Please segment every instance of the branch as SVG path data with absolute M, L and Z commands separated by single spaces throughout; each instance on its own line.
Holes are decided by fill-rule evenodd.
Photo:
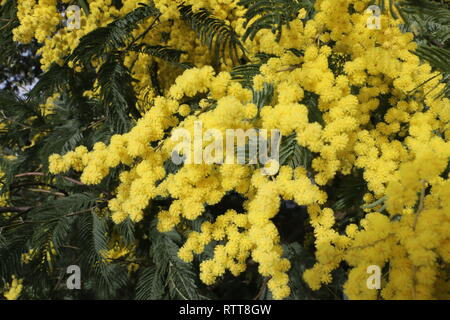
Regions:
M 154 26 L 157 23 L 155 22 L 159 22 L 159 19 L 161 15 L 160 13 L 158 16 L 156 16 L 154 20 L 145 31 L 141 34 L 128 45 L 127 50 L 129 50 L 133 44 L 137 42 L 138 40 L 142 39 L 146 38 L 145 37 L 148 33 Z
M 422 211 L 424 207 L 425 190 L 426 186 L 426 181 L 422 180 L 421 182 L 423 185 L 423 187 L 421 189 L 421 193 L 420 195 L 418 207 L 416 212 L 414 221 L 413 226 L 413 230 L 415 231 L 419 216 Z
M 95 206 L 93 207 L 92 207 L 88 209 L 84 210 L 71 213 L 65 215 L 63 216 L 67 217 L 73 216 L 86 213 L 91 212 L 92 212 L 93 209 L 97 207 Z
M 45 174 L 41 172 L 27 172 L 29 173 L 24 173 L 15 175 L 15 178 L 17 178 L 29 176 L 45 176 Z
M 34 207 L 0 207 L 0 213 L 18 212 L 23 213 L 27 212 L 33 208 Z M 16 216 L 15 218 L 17 218 Z
M 54 192 L 49 190 L 39 189 L 37 189 L 31 188 L 27 190 L 34 192 L 46 193 L 61 197 L 67 196 L 66 195 L 66 194 L 59 192 Z
M 47 174 L 40 172 L 26 172 L 28 173 L 24 173 L 16 175 L 15 174 L 15 178 L 25 177 L 30 176 L 41 176 L 43 177 Z M 63 176 L 61 177 L 67 181 L 68 181 L 81 186 L 82 186 L 86 185 L 77 180 L 66 176 Z
M 3 119 L 7 120 L 11 122 L 16 123 L 20 126 L 26 129 L 31 129 L 31 127 L 23 124 L 13 119 L 7 117 L 5 113 L 3 112 L 5 111 L 0 111 L 0 113 Z
M 265 278 L 263 281 L 262 285 L 261 285 L 260 289 L 257 294 L 253 299 L 254 300 L 260 300 L 260 299 L 263 295 L 266 288 L 267 284 L 269 280 L 269 278 Z
M 10 187 L 12 189 L 19 189 L 23 187 L 38 186 L 43 186 L 47 187 L 52 188 L 58 191 L 58 193 L 65 195 L 63 196 L 68 196 L 69 194 L 63 190 L 54 185 L 45 183 L 35 182 L 30 182 L 26 183 L 18 184 L 14 185 L 13 183 Z
M 58 218 L 55 218 L 43 221 L 41 220 L 26 220 L 16 223 L 8 224 L 0 226 L 0 231 L 4 228 L 8 228 L 17 226 L 25 224 L 32 224 L 47 223 L 53 221 L 59 220 L 61 217 L 56 217 Z M 69 213 L 62 216 L 63 217 L 69 217 L 86 213 L 91 212 L 97 206 L 94 206 L 90 208 L 85 210 Z M 34 208 L 32 207 L 23 207 L 20 214 L 8 220 L 8 221 L 12 221 L 17 219 L 20 216 L 24 214 L 30 210 Z M 11 212 L 11 210 L 7 210 L 6 212 Z M 27 208 L 29 208 L 25 211 L 23 210 Z M 11 208 L 7 208 L 5 209 L 9 209 Z

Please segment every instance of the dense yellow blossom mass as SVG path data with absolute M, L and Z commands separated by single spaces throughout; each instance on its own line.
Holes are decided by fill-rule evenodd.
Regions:
M 351 299 L 418 299 L 449 298 L 443 276 L 450 263 L 450 183 L 448 175 L 444 176 L 450 157 L 450 100 L 435 97 L 442 88 L 441 77 L 411 52 L 416 47 L 412 34 L 400 32 L 399 21 L 382 14 L 380 31 L 367 28 L 369 0 L 316 0 L 314 17 L 306 22 L 304 10 L 283 32 L 279 43 L 271 30 L 264 30 L 244 43 L 250 57 L 261 52 L 277 55 L 262 66 L 253 83 L 256 91 L 269 84 L 275 88 L 273 99 L 259 109 L 252 103 L 253 92 L 232 79 L 229 66 L 210 67 L 211 56 L 189 27 L 180 20 L 177 7 L 182 1 L 153 0 L 161 14 L 159 24 L 142 41 L 156 44 L 162 32 L 171 33 L 167 45 L 187 51 L 182 60 L 194 62 L 196 67 L 181 73 L 169 65 L 164 65 L 160 72 L 164 81 L 164 96 L 153 94 L 145 113 L 130 132 L 113 136 L 109 144 L 97 143 L 91 151 L 82 146 L 64 155 L 51 155 L 50 171 L 56 175 L 72 169 L 82 172 L 81 181 L 86 184 L 98 184 L 115 168 L 122 164 L 129 168 L 120 172 L 120 184 L 109 204 L 112 221 L 119 223 L 130 217 L 136 224 L 143 219 L 146 210 L 157 197 L 174 199 L 169 208 L 158 213 L 158 231 L 169 231 L 188 220 L 194 220 L 205 213 L 205 205 L 216 205 L 228 192 L 234 191 L 245 197 L 244 212 L 229 210 L 212 221 L 202 224 L 200 232 L 191 232 L 179 253 L 180 259 L 189 262 L 212 242 L 217 243 L 213 258 L 202 262 L 200 278 L 205 284 L 212 284 L 228 270 L 236 276 L 245 271 L 249 258 L 258 263 L 260 275 L 269 278 L 268 286 L 276 300 L 290 295 L 288 272 L 291 262 L 283 257 L 279 231 L 272 220 L 279 212 L 281 200 L 294 200 L 298 205 L 307 206 L 315 237 L 316 265 L 304 273 L 304 278 L 313 290 L 333 281 L 331 273 L 344 262 L 350 267 L 344 293 Z M 175 144 L 170 138 L 174 128 L 184 128 L 193 134 L 195 121 L 202 121 L 205 130 L 216 129 L 224 133 L 226 129 L 278 129 L 285 136 L 295 133 L 297 143 L 313 152 L 313 176 L 302 167 L 294 169 L 283 165 L 276 177 L 265 177 L 259 167 L 236 164 L 186 164 L 173 174 L 167 173 L 164 164 L 169 161 Z M 42 65 L 46 69 L 52 61 L 62 62 L 62 58 L 75 48 L 81 36 L 136 8 L 138 1 L 125 0 L 122 9 L 116 9 L 109 0 L 89 0 L 90 15 L 82 14 L 81 30 L 56 29 L 59 19 L 55 0 L 19 0 L 19 15 L 22 24 L 15 30 L 15 40 L 25 42 L 35 38 L 42 43 Z M 360 224 L 349 224 L 343 234 L 335 229 L 335 214 L 330 207 L 325 187 L 337 174 L 348 175 L 361 168 L 368 186 L 365 215 Z M 243 35 L 244 10 L 234 1 L 205 0 L 189 2 L 194 10 L 206 8 L 231 25 L 239 35 Z M 150 77 L 146 68 L 151 58 L 143 54 L 130 53 L 126 61 L 139 82 L 135 84 L 137 93 L 144 91 Z M 383 278 L 381 293 L 366 287 L 367 269 L 371 264 L 388 271 Z M 307 92 L 318 96 L 318 108 L 323 116 L 323 123 L 309 121 L 310 109 L 302 102 Z M 182 98 L 206 95 L 198 111 L 185 104 Z M 384 118 L 375 123 L 371 116 L 379 107 L 387 109 Z M 330 58 L 343 57 L 339 74 L 330 66 Z M 106 252 L 105 257 L 121 257 L 128 249 L 124 250 Z M 385 211 L 369 204 L 382 199 Z M 137 36 L 149 25 L 149 21 L 135 31 Z M 303 51 L 301 57 L 288 48 Z M 42 16 L 49 22 L 41 25 Z
M 21 279 L 17 279 L 14 275 L 12 278 L 11 284 L 8 285 L 4 293 L 3 292 L 4 297 L 8 300 L 17 300 L 19 297 L 23 288 L 22 281 Z
M 1 195 L 0 198 L 0 207 L 3 207 L 7 205 L 7 200 L 8 200 L 6 195 Z M 4 175 L 4 174 L 1 170 L 0 172 L 0 179 L 2 179 Z M 2 183 L 0 181 L 0 187 L 2 187 Z

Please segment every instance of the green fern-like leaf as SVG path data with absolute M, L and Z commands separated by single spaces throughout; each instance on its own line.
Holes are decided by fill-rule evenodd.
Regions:
M 231 73 L 232 79 L 241 83 L 243 87 L 248 88 L 252 88 L 253 84 L 253 79 L 256 75 L 260 73 L 260 68 L 261 64 L 244 64 L 246 65 L 241 65 L 234 67 Z
M 68 56 L 67 61 L 81 62 L 85 66 L 89 66 L 93 58 L 99 58 L 103 60 L 108 52 L 125 46 L 127 41 L 131 36 L 131 32 L 138 27 L 138 24 L 144 21 L 149 17 L 153 17 L 157 18 L 161 13 L 154 7 L 149 5 L 141 4 L 141 6 L 127 14 L 125 16 L 114 21 L 105 27 L 96 28 L 96 29 L 81 38 L 79 44 L 72 54 Z
M 168 290 L 169 297 L 179 299 L 190 300 L 199 298 L 198 288 L 196 282 L 197 277 L 193 269 L 192 265 L 184 262 L 178 257 L 178 251 L 180 247 L 178 243 L 181 239 L 178 233 L 174 232 L 170 232 L 165 234 L 161 234 L 156 232 L 152 232 L 152 237 L 154 244 L 152 247 L 153 260 L 157 267 L 157 271 L 165 281 L 165 286 Z
M 253 89 L 253 103 L 260 109 L 269 104 L 270 104 L 271 101 L 274 93 L 274 89 L 273 85 L 268 83 L 264 83 L 263 89 L 259 91 Z
M 186 21 L 198 35 L 203 44 L 207 45 L 210 50 L 214 52 L 214 56 L 217 62 L 221 58 L 226 63 L 228 57 L 233 63 L 237 63 L 242 56 L 246 59 L 244 47 L 240 41 L 238 36 L 231 26 L 227 24 L 223 21 L 215 17 L 206 9 L 202 9 L 197 12 L 192 12 L 192 6 L 184 5 L 180 5 L 179 9 L 182 19 Z
M 124 66 L 123 57 L 120 53 L 114 53 L 108 57 L 108 59 L 100 68 L 98 74 L 98 80 L 100 88 L 100 100 L 106 109 L 106 116 L 108 121 L 115 132 L 122 133 L 127 131 L 131 128 L 130 114 L 136 119 L 141 116 L 136 106 L 137 99 L 134 91 L 133 84 L 136 80 L 132 78 L 129 69 Z
M 23 265 L 21 257 L 21 253 L 26 252 L 27 244 L 32 234 L 31 232 L 31 228 L 25 225 L 21 225 L 13 230 L 2 230 L 3 241 L 0 247 L 0 264 L 0 282 L 2 289 L 9 280 L 10 280 L 12 275 L 17 275 L 23 273 Z
M 135 232 L 135 225 L 129 218 L 124 221 L 115 227 L 118 232 L 123 238 L 125 245 L 130 245 L 134 243 L 136 239 Z
M 301 166 L 310 169 L 313 156 L 311 152 L 306 148 L 299 145 L 296 140 L 296 134 L 292 134 L 286 137 L 283 137 L 280 148 L 280 165 L 286 165 L 290 166 L 294 168 Z
M 61 92 L 66 89 L 69 84 L 74 77 L 74 70 L 65 65 L 61 66 L 55 63 L 53 63 L 47 71 L 41 76 L 39 80 L 30 92 L 28 97 L 42 100 L 50 96 L 56 92 Z
M 367 192 L 367 184 L 362 177 L 362 172 L 356 171 L 351 174 L 347 176 L 340 176 L 336 179 L 337 183 L 335 187 L 335 192 L 332 206 L 334 210 L 341 210 L 348 209 L 352 207 L 358 207 L 361 205 L 364 194 Z
M 100 254 L 103 250 L 107 250 L 108 246 L 108 230 L 109 232 L 108 224 L 106 220 L 97 216 L 97 215 L 93 214 L 92 216 L 93 220 L 92 229 L 93 241 L 94 247 L 97 253 Z
M 127 286 L 128 275 L 126 266 L 120 264 L 105 262 L 100 251 L 108 249 L 108 240 L 109 228 L 105 219 L 98 217 L 94 214 L 88 214 L 80 216 L 77 220 L 78 224 L 79 236 L 80 255 L 79 259 L 81 268 L 87 271 L 85 285 L 85 289 L 96 292 L 96 297 L 102 299 L 121 298 L 117 295 L 123 288 Z
M 246 64 L 234 66 L 231 73 L 232 79 L 239 82 L 246 88 L 253 88 L 253 79 L 256 75 L 260 74 L 260 69 L 261 65 L 266 63 L 271 58 L 277 56 L 263 53 L 259 53 L 255 55 L 256 60 Z
M 154 300 L 162 298 L 164 294 L 164 282 L 156 266 L 152 266 L 147 268 L 140 272 L 138 283 L 136 289 L 136 300 Z
M 445 74 L 450 74 L 450 50 L 445 49 L 434 46 L 421 45 L 416 49 L 415 53 L 420 57 L 430 63 L 433 68 L 440 70 Z
M 132 51 L 144 53 L 175 65 L 186 69 L 194 67 L 193 65 L 188 63 L 181 63 L 180 61 L 181 55 L 186 53 L 185 51 L 174 49 L 167 46 L 157 45 L 153 45 L 142 44 L 138 45 L 134 45 L 129 49 Z
M 283 26 L 285 25 L 289 28 L 289 22 L 297 18 L 300 9 L 305 8 L 309 12 L 313 9 L 313 5 L 312 1 L 306 0 L 241 0 L 238 4 L 248 8 L 244 16 L 245 20 L 244 27 L 247 28 L 243 38 L 244 42 L 247 39 L 253 40 L 258 32 L 264 29 L 270 29 L 276 36 L 276 41 L 280 41 Z
M 436 44 L 445 45 L 450 38 L 450 9 L 444 5 L 432 1 L 420 0 L 408 0 L 406 1 L 397 1 L 396 6 L 404 21 L 406 26 L 418 36 Z
M 91 195 L 85 194 L 77 194 L 48 202 L 44 205 L 31 210 L 29 214 L 29 223 L 37 223 L 40 228 L 36 228 L 31 239 L 32 248 L 36 248 L 37 255 L 43 259 L 50 253 L 53 248 L 59 253 L 61 248 L 68 239 L 71 233 L 73 224 L 78 214 L 85 213 L 89 213 L 89 209 L 94 205 L 94 200 Z
M 449 65 L 450 57 L 450 49 L 441 48 L 434 46 L 421 45 L 416 49 L 415 53 L 421 58 L 426 61 L 436 70 L 441 72 L 443 77 L 442 82 L 445 83 L 445 87 L 442 92 L 438 92 L 437 96 L 445 96 L 450 98 L 450 63 Z

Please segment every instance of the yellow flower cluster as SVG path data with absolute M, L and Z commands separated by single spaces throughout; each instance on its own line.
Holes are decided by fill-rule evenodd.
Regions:
M 288 200 L 294 200 L 300 204 L 308 205 L 312 203 L 324 203 L 327 195 L 318 189 L 306 175 L 306 171 L 302 168 L 298 168 L 294 171 L 288 167 L 282 167 L 280 172 L 276 179 L 272 181 L 262 175 L 260 171 L 256 171 L 251 179 L 250 190 L 247 194 L 249 198 L 245 205 L 247 214 L 237 214 L 233 209 L 218 217 L 214 223 L 203 223 L 200 233 L 194 232 L 190 233 L 187 241 L 180 251 L 180 258 L 186 261 L 192 261 L 194 253 L 201 253 L 211 241 L 226 241 L 226 245 L 216 245 L 213 259 L 202 262 L 200 278 L 207 284 L 211 284 L 228 269 L 233 275 L 237 276 L 246 269 L 246 260 L 250 257 L 259 264 L 259 271 L 263 276 L 270 277 L 268 285 L 275 299 L 280 299 L 289 295 L 288 277 L 286 273 L 290 267 L 290 262 L 282 257 L 283 251 L 281 247 L 278 230 L 271 220 L 278 212 L 281 198 Z
M 35 37 L 39 42 L 44 42 L 46 38 L 56 31 L 57 26 L 60 22 L 60 17 L 56 7 L 58 0 L 40 0 L 37 2 L 33 0 L 18 1 L 18 12 L 17 16 L 22 24 L 13 31 L 14 35 L 14 40 L 22 42 L 29 42 Z M 62 2 L 66 3 L 69 1 L 64 1 Z M 47 23 L 42 23 L 43 20 Z
M 116 260 L 128 255 L 131 251 L 131 250 L 119 242 L 117 240 L 113 245 L 111 249 L 108 250 L 104 250 L 100 252 L 105 261 Z
M 109 263 L 122 262 L 127 264 L 127 268 L 129 273 L 136 272 L 140 267 L 138 263 L 136 263 L 135 251 L 136 245 L 126 245 L 123 241 L 122 237 L 116 234 L 112 234 L 114 235 L 110 235 L 108 250 L 101 250 L 100 254 L 102 257 L 102 263 Z
M 9 198 L 9 192 L 6 192 L 0 195 L 0 207 L 6 207 L 8 206 Z M 5 160 L 11 161 L 16 159 L 16 156 L 12 155 L 3 155 L 5 154 L 1 155 L 2 159 Z M 0 188 L 2 188 L 4 186 L 2 181 L 5 177 L 5 173 L 0 169 Z M 3 214 L 6 216 L 9 216 L 13 213 L 8 212 Z M 3 125 L 4 124 L 0 123 L 0 131 L 1 129 Z M 0 152 L 2 151 L 0 148 Z
M 5 207 L 7 205 L 8 197 L 6 194 L 2 194 L 1 196 L 0 194 L 0 207 Z M 3 173 L 0 169 L 0 187 L 2 187 L 2 185 L 1 180 L 4 175 L 4 171 Z
M 31 262 L 33 260 L 35 251 L 34 249 L 31 249 L 27 252 L 22 254 L 22 255 L 21 259 L 23 264 L 27 264 Z
M 6 291 L 3 293 L 4 297 L 8 300 L 17 300 L 19 297 L 21 293 L 23 287 L 21 279 L 17 279 L 13 274 L 11 285 L 10 283 L 6 288 Z
M 386 195 L 385 207 L 391 217 L 375 211 L 382 211 L 382 207 L 369 210 L 359 225 L 348 225 L 345 236 L 337 234 L 330 225 L 325 229 L 313 224 L 316 236 L 317 264 L 303 275 L 314 290 L 331 280 L 331 272 L 344 260 L 351 266 L 344 292 L 352 299 L 376 299 L 378 292 L 367 287 L 367 267 L 374 265 L 388 269 L 388 277 L 383 279 L 381 297 L 385 299 L 430 299 L 438 297 L 437 293 L 444 284 L 436 280 L 449 265 L 450 216 L 444 199 L 448 199 L 448 176 L 441 176 L 448 164 L 450 153 L 447 130 L 450 104 L 448 99 L 435 99 L 433 94 L 423 97 L 423 92 L 429 92 L 440 86 L 437 81 L 411 96 L 411 92 L 433 76 L 428 65 L 420 63 L 416 57 L 407 51 L 415 47 L 410 34 L 403 34 L 383 16 L 384 29 L 370 36 L 363 37 L 362 33 L 370 32 L 363 29 L 364 16 L 353 15 L 337 17 L 328 1 L 319 1 L 317 6 L 325 6 L 324 15 L 318 13 L 317 20 L 323 20 L 326 27 L 335 34 L 332 38 L 345 54 L 350 54 L 353 60 L 345 64 L 345 70 L 350 84 L 362 86 L 357 96 L 359 101 L 358 110 L 355 134 L 348 140 L 353 143 L 350 154 L 353 165 L 364 169 L 364 175 L 370 190 L 378 199 Z M 388 102 L 392 107 L 388 109 L 383 120 L 373 126 L 369 121 L 370 112 L 377 109 L 382 101 L 378 96 L 389 93 L 393 96 Z M 347 34 L 337 34 L 336 30 L 359 20 L 361 27 Z M 309 207 L 310 214 L 316 211 L 319 218 L 323 215 L 317 207 Z M 396 139 L 397 134 L 400 138 L 408 135 L 404 140 Z
M 46 116 L 50 115 L 54 113 L 55 103 L 59 98 L 59 94 L 57 93 L 55 93 L 55 94 L 48 98 L 45 103 L 40 105 L 41 114 L 44 116 Z
M 281 200 L 294 200 L 297 204 L 307 206 L 315 237 L 316 263 L 303 277 L 314 290 L 332 281 L 331 273 L 344 262 L 350 267 L 344 293 L 350 298 L 425 299 L 445 297 L 445 282 L 441 281 L 446 268 L 450 265 L 450 178 L 444 175 L 450 155 L 450 100 L 435 97 L 441 88 L 441 78 L 411 52 L 415 47 L 412 34 L 400 32 L 399 21 L 382 14 L 380 31 L 367 28 L 369 0 L 316 0 L 314 18 L 305 22 L 299 19 L 284 27 L 280 43 L 270 30 L 263 30 L 245 44 L 250 56 L 261 51 L 276 55 L 260 68 L 261 74 L 254 78 L 254 88 L 260 91 L 267 83 L 275 87 L 273 99 L 259 109 L 252 103 L 252 92 L 232 80 L 228 67 L 222 65 L 217 72 L 211 66 L 211 57 L 186 25 L 180 20 L 176 8 L 178 1 L 154 0 L 162 14 L 155 33 L 150 32 L 142 41 L 156 44 L 162 32 L 170 32 L 169 46 L 187 51 L 183 59 L 194 62 L 197 67 L 181 73 L 166 64 L 159 72 L 163 80 L 164 94 L 147 100 L 144 104 L 145 113 L 129 133 L 113 136 L 109 144 L 97 143 L 91 152 L 82 146 L 64 155 L 51 155 L 50 172 L 57 174 L 73 169 L 82 172 L 81 181 L 86 184 L 99 184 L 111 169 L 123 164 L 130 168 L 121 172 L 119 185 L 109 205 L 114 222 L 119 223 L 129 217 L 138 223 L 154 199 L 161 197 L 173 199 L 171 205 L 158 213 L 158 231 L 169 231 L 187 220 L 194 220 L 205 213 L 205 205 L 216 205 L 230 190 L 239 193 L 246 199 L 243 212 L 229 211 L 202 225 L 200 232 L 191 232 L 178 255 L 188 263 L 209 244 L 217 242 L 213 258 L 202 262 L 200 278 L 207 284 L 213 283 L 228 270 L 234 275 L 242 274 L 249 258 L 258 263 L 261 275 L 270 278 L 268 285 L 275 299 L 289 296 L 288 275 L 290 262 L 284 258 L 279 233 L 272 220 L 278 214 Z M 168 173 L 164 164 L 169 160 L 176 143 L 171 139 L 175 128 L 184 128 L 193 136 L 196 121 L 201 121 L 204 130 L 216 129 L 223 133 L 228 129 L 279 129 L 283 136 L 295 133 L 297 143 L 313 152 L 312 172 L 282 165 L 277 176 L 270 178 L 263 175 L 259 167 L 234 164 L 185 164 L 175 173 Z M 349 175 L 357 169 L 363 170 L 368 189 L 364 218 L 357 224 L 348 225 L 344 235 L 336 230 L 335 214 L 330 207 L 324 186 L 332 182 L 336 174 Z M 124 7 L 117 11 L 108 0 L 89 1 L 91 14 L 83 17 L 82 28 L 77 31 L 60 30 L 46 40 L 42 50 L 44 66 L 59 59 L 74 48 L 82 35 L 132 10 L 136 5 L 134 1 L 124 1 Z M 22 1 L 18 14 L 22 24 L 16 32 L 17 40 L 28 41 L 34 36 L 40 41 L 55 31 L 55 23 L 30 29 L 36 22 L 35 12 L 53 17 L 55 1 Z M 242 36 L 243 9 L 233 1 L 185 1 L 197 10 L 204 6 L 226 21 Z M 142 81 L 134 86 L 141 98 L 150 90 L 146 85 L 151 81 L 147 66 L 152 58 L 142 54 L 130 53 L 126 60 L 136 78 Z M 380 293 L 367 287 L 367 269 L 371 264 L 387 270 Z M 197 96 L 204 98 L 198 110 L 183 103 L 184 98 Z M 146 21 L 136 32 L 138 36 L 153 21 Z M 310 96 L 316 97 L 317 110 L 311 110 Z M 384 204 L 374 208 L 369 203 L 384 198 Z M 330 61 L 341 60 L 338 73 Z M 322 115 L 320 121 L 311 121 L 313 113 Z M 295 49 L 304 53 L 300 57 L 288 49 Z M 387 110 L 377 119 L 380 110 Z M 113 251 L 106 256 L 122 253 Z

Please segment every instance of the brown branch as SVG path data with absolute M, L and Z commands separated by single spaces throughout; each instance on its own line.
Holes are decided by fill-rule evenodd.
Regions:
M 159 23 L 159 19 L 161 15 L 160 13 L 149 26 L 149 27 L 145 28 L 147 29 L 135 39 L 134 38 L 128 46 L 127 46 L 126 50 L 128 50 L 139 40 L 144 38 L 147 34 L 154 26 L 158 21 Z
M 94 128 L 94 127 L 107 119 L 106 117 L 102 117 L 101 119 L 92 123 L 87 127 L 89 128 Z
M 68 217 L 77 215 L 86 213 L 91 212 L 92 212 L 92 210 L 97 206 L 93 206 L 95 207 L 92 207 L 88 209 L 84 210 L 71 213 L 65 215 L 65 217 Z
M 26 172 L 28 173 L 24 173 L 16 175 L 14 176 L 17 178 L 31 176 L 45 176 L 45 173 L 39 172 Z M 65 180 L 81 186 L 82 186 L 86 185 L 77 180 L 66 176 L 62 176 L 61 178 L 65 179 Z
M 60 219 L 62 217 L 60 217 L 52 219 L 43 221 L 41 220 L 34 220 L 36 221 L 30 220 L 23 220 L 17 223 L 14 223 L 6 225 L 0 226 L 0 230 L 4 228 L 9 228 L 25 224 L 32 224 L 36 223 L 37 224 L 42 223 L 46 223 Z M 96 206 L 95 206 L 88 209 L 80 211 L 70 213 L 63 216 L 64 217 L 69 217 L 81 214 L 87 213 L 92 211 Z M 16 220 L 20 215 L 21 215 L 25 213 L 29 210 L 33 208 L 34 207 L 29 207 L 30 208 L 26 211 L 22 211 L 22 213 L 15 217 L 14 217 L 8 221 Z M 23 207 L 26 208 L 28 208 L 27 207 Z M 10 211 L 5 211 L 8 212 Z
M 67 196 L 63 193 L 59 192 L 54 192 L 49 190 L 39 189 L 30 188 L 29 190 L 28 188 L 29 191 L 45 193 L 51 194 L 57 196 L 62 197 Z
M 29 173 L 24 173 L 15 175 L 16 178 L 24 177 L 29 176 L 45 176 L 45 174 L 41 172 L 27 172 Z
M 61 247 L 61 248 L 65 248 L 77 250 L 80 250 L 80 248 L 78 247 L 68 245 L 64 245 L 62 246 Z
M 75 179 L 69 177 L 63 176 L 62 178 L 66 180 L 67 181 L 71 182 L 80 186 L 85 186 L 85 184 Z
M 16 123 L 22 127 L 26 129 L 31 129 L 31 127 L 21 123 L 13 119 L 9 118 L 8 118 L 4 112 L 5 111 L 0 111 L 0 113 L 3 119 L 4 119 L 11 122 Z
M 34 207 L 0 207 L 0 213 L 18 212 L 23 213 L 27 212 L 33 208 Z
M 291 65 L 285 69 L 277 70 L 276 72 L 278 73 L 288 71 L 292 71 L 296 69 L 301 67 L 301 64 L 294 64 L 292 65 Z
M 415 218 L 413 224 L 413 230 L 415 233 L 418 220 L 419 217 L 424 208 L 424 202 L 426 185 L 426 181 L 422 180 L 421 179 L 421 184 L 422 182 L 423 186 L 421 189 L 421 193 L 420 195 L 419 202 L 417 210 L 415 214 Z M 413 300 L 417 299 L 416 298 L 416 291 L 417 277 L 416 272 L 417 274 L 417 266 L 413 264 L 412 269 L 412 276 L 413 280 L 412 293 Z
M 39 186 L 43 186 L 51 188 L 57 190 L 57 191 L 65 196 L 68 196 L 69 194 L 63 190 L 54 185 L 45 183 L 35 182 L 26 182 L 28 183 L 17 184 L 13 184 L 9 187 L 12 189 L 19 189 L 24 187 Z
M 263 294 L 269 280 L 269 278 L 265 278 L 263 281 L 263 284 L 262 284 L 260 289 L 258 293 L 253 299 L 254 300 L 259 300 Z
M 426 184 L 426 183 L 423 179 L 421 182 L 423 185 L 420 196 L 419 201 L 418 207 L 416 212 L 414 221 L 413 226 L 413 231 L 415 231 L 420 213 L 423 211 L 424 205 L 425 192 Z

